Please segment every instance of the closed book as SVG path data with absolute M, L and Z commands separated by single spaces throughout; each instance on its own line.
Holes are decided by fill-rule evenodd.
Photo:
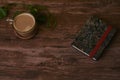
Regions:
M 106 24 L 100 19 L 95 16 L 91 16 L 93 17 L 90 17 L 90 19 L 88 19 L 84 26 L 83 26 L 77 35 L 72 44 L 72 46 L 76 49 L 80 51 L 94 60 L 98 60 L 102 54 L 104 49 L 108 44 L 112 38 L 116 31 L 112 26 Z

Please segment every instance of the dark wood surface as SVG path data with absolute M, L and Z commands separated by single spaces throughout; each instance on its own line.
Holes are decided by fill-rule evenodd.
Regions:
M 3 5 L 3 3 L 22 3 L 24 2 L 28 4 L 38 4 L 47 6 L 50 11 L 56 18 L 57 22 L 57 26 L 55 29 L 47 28 L 42 28 L 36 36 L 35 38 L 28 40 L 22 40 L 16 37 L 14 33 L 12 28 L 10 26 L 5 20 L 0 20 L 0 80 L 120 80 L 120 26 L 120 0 L 4 0 L 0 0 L 0 4 Z M 111 42 L 109 46 L 105 49 L 103 57 L 98 61 L 94 61 L 84 55 L 71 47 L 71 45 L 70 45 L 78 31 L 79 31 L 81 27 L 85 22 L 91 15 L 96 15 L 101 18 L 107 23 L 111 25 L 118 30 L 116 35 Z M 15 11 L 14 8 L 13 11 Z

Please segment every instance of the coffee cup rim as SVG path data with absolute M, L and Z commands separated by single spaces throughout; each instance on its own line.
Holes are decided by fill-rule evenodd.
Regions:
M 33 29 L 34 29 L 36 23 L 35 20 L 34 16 L 30 13 L 22 13 L 18 15 L 14 18 L 13 23 L 13 27 L 14 27 L 16 31 L 23 32 L 27 32 Z M 32 17 L 32 18 L 34 22 L 34 23 L 31 28 L 27 29 L 29 30 L 23 30 L 25 31 L 18 29 L 15 25 L 15 21 L 17 18 L 18 17 L 22 15 L 27 15 L 31 17 Z

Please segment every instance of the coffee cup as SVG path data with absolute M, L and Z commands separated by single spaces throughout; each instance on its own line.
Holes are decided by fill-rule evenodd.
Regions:
M 12 22 L 13 28 L 15 33 L 19 38 L 24 39 L 29 39 L 33 37 L 34 36 L 35 36 L 37 28 L 36 27 L 36 23 L 35 19 L 33 15 L 29 13 L 22 13 L 18 15 L 12 20 Z

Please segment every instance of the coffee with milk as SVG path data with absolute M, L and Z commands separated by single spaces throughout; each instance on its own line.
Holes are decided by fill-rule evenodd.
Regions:
M 16 34 L 17 34 L 17 36 L 23 39 L 27 39 L 32 38 L 35 34 L 36 28 L 35 23 L 36 25 L 35 20 L 35 19 L 33 15 L 29 13 L 23 13 L 21 14 L 20 14 L 14 18 L 13 22 L 13 26 Z

